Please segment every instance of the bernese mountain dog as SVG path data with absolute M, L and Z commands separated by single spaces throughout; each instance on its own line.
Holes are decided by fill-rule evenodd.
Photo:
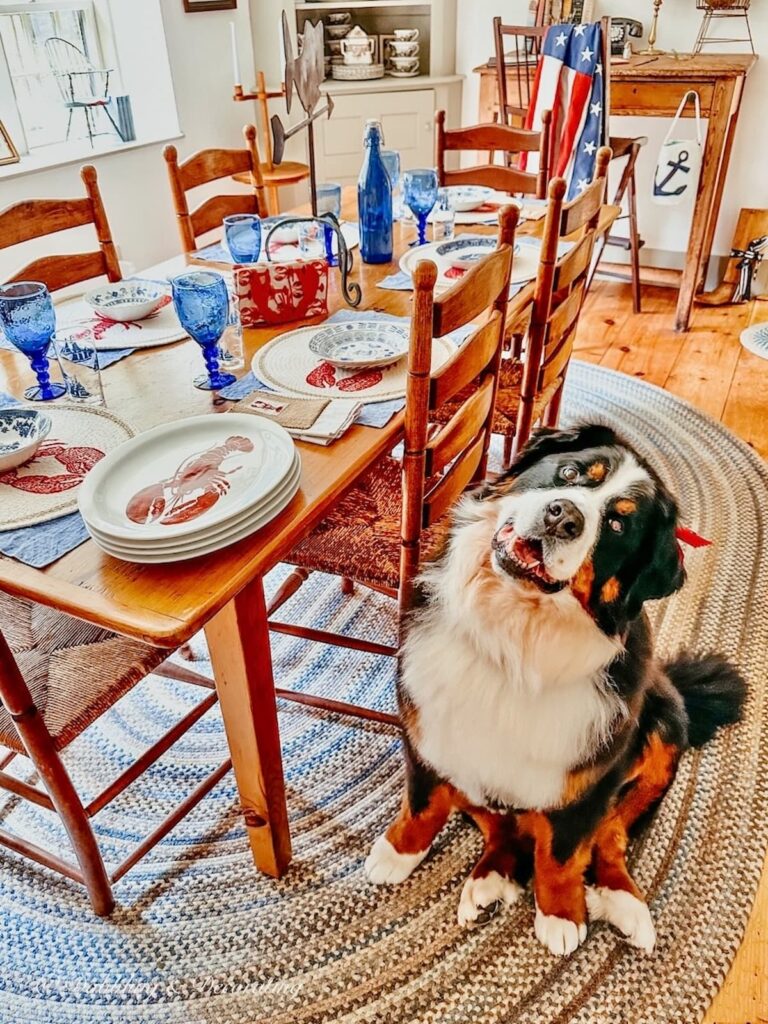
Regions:
M 654 469 L 606 425 L 586 425 L 571 430 L 539 430 L 507 473 L 460 499 L 444 550 L 422 571 L 406 621 L 398 677 L 407 782 L 398 818 L 374 844 L 364 866 L 369 881 L 380 884 L 402 883 L 426 856 L 435 837 L 455 810 L 469 815 L 484 834 L 484 851 L 463 888 L 458 909 L 459 924 L 483 922 L 496 907 L 517 902 L 532 871 L 536 936 L 553 954 L 570 954 L 586 938 L 588 920 L 606 919 L 640 950 L 652 951 L 656 937 L 649 910 L 627 868 L 626 851 L 632 827 L 658 802 L 670 784 L 682 751 L 706 742 L 718 727 L 738 720 L 745 695 L 744 679 L 720 656 L 679 656 L 665 663 L 656 658 L 644 602 L 666 597 L 684 585 L 685 573 L 677 535 L 678 507 Z

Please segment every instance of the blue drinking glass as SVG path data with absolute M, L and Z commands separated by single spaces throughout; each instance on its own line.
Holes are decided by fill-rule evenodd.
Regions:
M 226 243 L 234 262 L 240 264 L 248 264 L 258 262 L 260 256 L 262 235 L 260 218 L 256 215 L 248 214 L 227 216 L 223 222 Z
M 55 315 L 50 295 L 45 285 L 39 282 L 18 282 L 0 286 L 0 325 L 9 341 L 28 358 L 37 378 L 38 386 L 26 390 L 23 397 L 35 401 L 55 400 L 67 391 L 63 384 L 50 382 L 47 354 L 55 328 Z
M 203 390 L 218 390 L 235 382 L 235 375 L 220 372 L 218 343 L 227 325 L 229 316 L 229 296 L 225 280 L 221 275 L 207 271 L 196 271 L 180 275 L 171 280 L 172 293 L 175 310 L 183 327 L 202 349 L 208 374 L 194 379 L 194 385 Z
M 405 202 L 417 218 L 418 228 L 418 242 L 413 244 L 426 245 L 426 233 L 427 219 L 437 200 L 438 194 L 438 180 L 436 171 L 432 169 L 418 169 L 405 172 L 403 179 L 404 198 Z
M 340 184 L 332 183 L 318 184 L 316 188 L 317 208 L 318 215 L 331 213 L 339 220 L 341 215 L 341 201 L 342 189 Z M 331 266 L 338 266 L 338 258 L 334 255 L 332 246 L 333 242 L 333 231 L 325 225 L 324 230 L 324 238 L 327 262 Z
M 381 150 L 381 157 L 390 179 L 392 187 L 393 207 L 393 221 L 397 221 L 401 219 L 402 215 L 402 198 L 400 190 L 401 167 L 400 162 L 400 153 L 394 150 Z

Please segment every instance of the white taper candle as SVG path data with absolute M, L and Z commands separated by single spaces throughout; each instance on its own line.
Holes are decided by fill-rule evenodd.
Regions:
M 237 85 L 242 84 L 240 74 L 235 26 L 234 22 L 229 23 L 230 30 L 234 84 Z

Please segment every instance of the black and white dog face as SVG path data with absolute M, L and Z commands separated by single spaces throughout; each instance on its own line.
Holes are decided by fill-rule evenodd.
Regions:
M 509 472 L 487 487 L 481 496 L 497 505 L 496 528 L 492 543 L 491 565 L 499 576 L 547 594 L 570 587 L 606 631 L 612 632 L 638 614 L 644 600 L 666 596 L 680 587 L 685 579 L 676 538 L 677 506 L 654 471 L 608 427 L 588 426 L 566 431 L 541 431 L 529 442 Z

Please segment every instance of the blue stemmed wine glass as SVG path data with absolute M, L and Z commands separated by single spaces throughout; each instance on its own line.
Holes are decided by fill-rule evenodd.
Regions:
M 223 221 L 226 244 L 235 263 L 242 264 L 248 264 L 258 262 L 260 256 L 262 235 L 260 218 L 256 215 L 250 214 L 239 214 L 226 217 Z
M 37 377 L 38 385 L 25 391 L 24 398 L 35 401 L 55 400 L 66 392 L 65 384 L 50 382 L 47 354 L 55 328 L 55 315 L 50 295 L 45 285 L 39 282 L 26 281 L 0 286 L 0 323 L 4 333 L 11 343 L 28 358 Z
M 418 241 L 411 244 L 426 245 L 426 233 L 427 219 L 438 198 L 438 180 L 436 171 L 432 169 L 418 169 L 407 171 L 403 176 L 403 192 L 405 202 L 417 218 L 418 228 Z
M 227 325 L 229 317 L 229 296 L 225 280 L 221 275 L 207 271 L 194 271 L 177 276 L 171 280 L 172 292 L 175 310 L 183 327 L 202 349 L 208 374 L 194 379 L 194 385 L 203 390 L 218 390 L 235 382 L 235 375 L 220 372 L 218 343 Z

